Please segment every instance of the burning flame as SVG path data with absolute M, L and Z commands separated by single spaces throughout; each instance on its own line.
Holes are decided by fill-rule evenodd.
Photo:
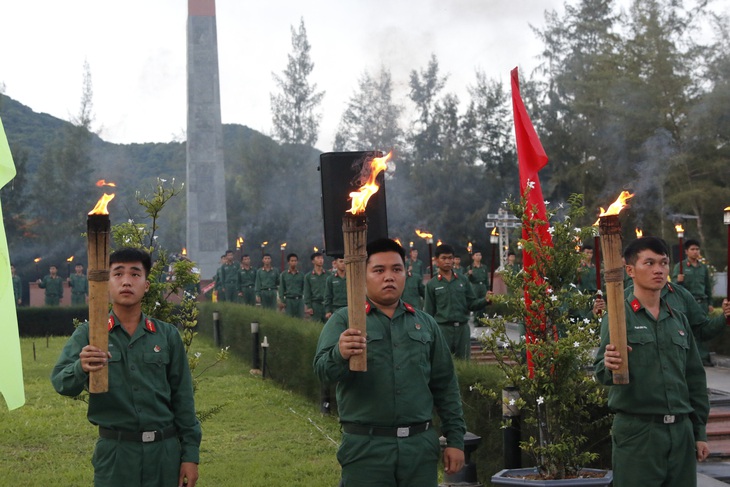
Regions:
M 643 237 L 643 231 L 639 228 L 637 227 L 635 230 L 636 237 L 639 238 Z
M 472 242 L 468 242 L 467 249 L 468 252 L 471 253 L 472 253 Z
M 314 245 L 313 250 L 314 252 L 318 252 L 319 249 L 315 246 Z
M 108 194 L 104 193 L 92 211 L 87 214 L 90 215 L 109 215 L 107 207 L 108 203 L 114 198 L 115 194 Z
M 181 254 L 184 256 L 187 255 L 187 251 L 185 247 L 183 247 L 182 250 Z
M 265 241 L 261 243 L 261 247 L 263 248 L 264 247 L 268 244 L 268 241 Z
M 74 260 L 74 256 L 71 256 L 65 260 L 68 262 L 72 262 Z
M 35 257 L 34 262 L 37 263 L 39 262 L 43 259 L 40 257 L 36 258 Z
M 241 248 L 244 242 L 244 238 L 242 237 L 238 237 L 236 240 L 236 248 L 239 249 Z
M 618 215 L 622 209 L 626 208 L 626 201 L 634 196 L 627 191 L 622 191 L 616 201 L 611 204 L 607 210 L 605 210 L 601 207 L 601 212 L 599 215 L 599 217 Z
M 433 237 L 433 236 L 431 233 L 423 232 L 418 229 L 416 229 L 415 232 L 418 236 L 425 239 L 429 239 Z
M 402 247 L 402 244 L 399 238 L 395 238 L 394 240 Z
M 684 233 L 684 229 L 682 225 L 680 224 L 676 224 L 675 227 L 675 231 L 678 233 Z
M 441 245 L 442 245 L 442 243 L 441 239 L 439 239 L 436 244 L 437 246 L 437 247 Z
M 497 227 L 494 227 L 493 232 L 492 230 L 491 235 L 496 236 L 500 235 L 499 234 L 497 231 Z
M 370 198 L 374 194 L 379 190 L 376 180 L 377 176 L 382 172 L 387 169 L 387 162 L 391 157 L 392 151 L 385 156 L 378 158 L 373 158 L 370 164 L 368 181 L 356 192 L 351 192 L 349 196 L 352 200 L 352 206 L 349 212 L 355 215 L 363 213 Z
M 103 179 L 96 181 L 96 186 L 101 187 L 105 186 L 116 187 L 116 184 L 112 182 L 108 182 L 108 183 Z
M 281 244 L 280 249 L 283 250 L 286 248 L 287 244 L 286 242 L 285 242 Z
M 410 248 L 413 248 L 414 247 L 414 243 L 415 242 L 411 241 L 409 243 Z

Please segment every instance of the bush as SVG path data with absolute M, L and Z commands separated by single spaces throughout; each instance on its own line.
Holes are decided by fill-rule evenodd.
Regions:
M 88 320 L 88 306 L 62 307 L 50 307 L 21 307 L 17 309 L 19 331 L 20 337 L 64 336 L 70 336 L 74 330 L 74 319 L 84 322 Z

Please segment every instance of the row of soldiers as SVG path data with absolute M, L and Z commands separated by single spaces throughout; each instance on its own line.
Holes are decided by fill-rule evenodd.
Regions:
M 49 265 L 49 273 L 36 281 L 39 288 L 44 289 L 46 306 L 59 306 L 64 294 L 64 281 L 71 291 L 71 306 L 78 306 L 85 305 L 87 301 L 88 291 L 89 290 L 87 277 L 84 273 L 84 268 L 82 264 L 75 264 L 75 273 L 64 280 L 58 274 L 57 266 L 53 265 Z M 20 276 L 16 272 L 15 266 L 11 264 L 11 276 L 16 306 L 22 305 L 22 281 Z

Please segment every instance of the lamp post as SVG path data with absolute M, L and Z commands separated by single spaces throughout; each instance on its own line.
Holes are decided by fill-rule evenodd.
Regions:
M 724 209 L 724 216 L 723 220 L 728 229 L 727 246 L 727 272 L 726 295 L 726 299 L 730 302 L 730 205 Z M 726 323 L 730 326 L 730 317 L 726 317 Z
M 491 264 L 489 286 L 489 291 L 494 291 L 493 286 L 495 270 L 495 258 L 496 248 L 499 243 L 499 235 L 496 226 L 490 235 L 491 253 Z
M 213 311 L 213 335 L 214 343 L 217 348 L 221 348 L 221 341 L 220 318 L 220 311 Z
M 250 324 L 252 336 L 252 367 L 253 371 L 260 371 L 261 366 L 260 362 L 259 349 L 259 322 L 251 322 Z

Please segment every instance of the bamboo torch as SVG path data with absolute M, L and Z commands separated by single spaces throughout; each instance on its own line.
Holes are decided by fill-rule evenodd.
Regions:
M 434 270 L 433 259 L 432 255 L 433 251 L 433 234 L 416 229 L 415 232 L 418 236 L 425 239 L 427 243 L 428 247 L 429 255 L 430 277 L 433 278 Z
M 367 219 L 365 212 L 366 205 L 370 197 L 377 192 L 379 188 L 376 182 L 377 176 L 388 167 L 386 162 L 390 159 L 392 152 L 385 156 L 373 158 L 368 167 L 368 160 L 363 163 L 363 173 L 368 172 L 367 182 L 357 192 L 353 192 L 349 195 L 352 200 L 351 209 L 346 212 L 342 219 L 344 243 L 344 256 L 347 277 L 346 281 L 347 291 L 349 328 L 360 330 L 364 338 L 367 334 L 365 305 L 366 301 Z M 363 372 L 367 371 L 367 351 L 363 350 L 362 354 L 352 356 L 349 360 L 349 367 L 351 371 Z
M 675 224 L 675 230 L 676 230 L 679 243 L 679 274 L 683 274 L 683 265 L 684 251 L 683 246 L 684 230 L 682 224 Z
M 110 233 L 110 219 L 107 204 L 114 198 L 114 194 L 104 194 L 92 211 L 88 214 L 87 223 L 88 276 L 89 288 L 89 344 L 94 346 L 106 352 L 108 348 L 108 312 L 109 251 Z M 108 369 L 105 367 L 99 370 L 91 372 L 89 378 L 89 393 L 103 393 L 108 391 Z
M 722 219 L 723 223 L 727 226 L 727 266 L 726 270 L 727 278 L 727 287 L 725 288 L 726 296 L 727 300 L 730 301 L 730 206 L 728 206 L 723 214 Z M 730 325 L 730 316 L 726 316 L 725 319 L 726 324 Z
M 628 384 L 629 382 L 625 308 L 624 301 L 622 250 L 621 227 L 619 220 L 619 212 L 626 206 L 625 201 L 634 196 L 626 191 L 623 191 L 617 200 L 606 210 L 601 209 L 599 220 L 599 230 L 603 252 L 605 285 L 610 337 L 610 343 L 615 346 L 622 359 L 621 367 L 613 372 L 613 384 Z
M 285 251 L 287 244 L 285 241 L 284 243 L 282 243 L 280 247 L 281 257 L 280 271 L 283 272 L 285 269 Z

